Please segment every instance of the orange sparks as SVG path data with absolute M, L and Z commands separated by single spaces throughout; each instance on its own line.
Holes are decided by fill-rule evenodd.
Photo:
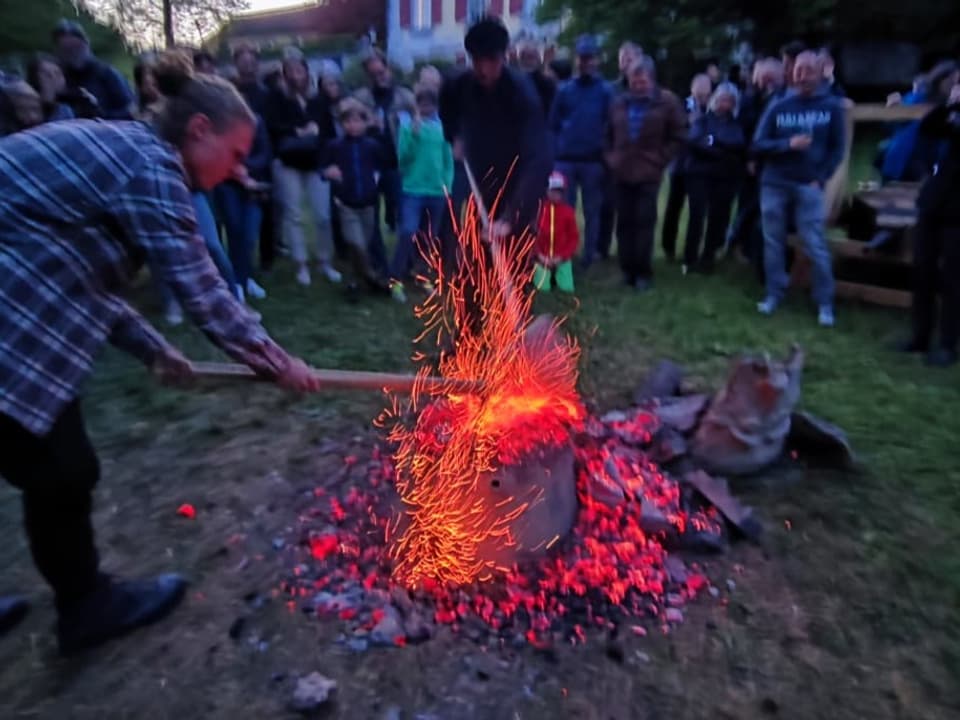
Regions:
M 395 456 L 398 490 L 403 503 L 403 517 L 393 522 L 389 540 L 394 579 L 410 587 L 428 582 L 463 584 L 492 577 L 507 570 L 481 554 L 481 547 L 514 545 L 510 526 L 531 504 L 519 501 L 508 509 L 484 502 L 478 493 L 479 483 L 503 466 L 515 463 L 535 450 L 568 444 L 571 429 L 580 425 L 585 414 L 576 390 L 578 345 L 561 332 L 556 321 L 531 317 L 532 295 L 523 291 L 533 273 L 526 261 L 533 240 L 527 236 L 517 239 L 510 254 L 501 243 L 488 243 L 472 202 L 459 235 L 460 268 L 452 271 L 444 267 L 439 247 L 432 243 L 423 253 L 432 272 L 434 291 L 415 311 L 425 327 L 418 340 L 441 348 L 453 346 L 454 352 L 442 352 L 437 367 L 430 367 L 421 353 L 414 357 L 422 363 L 417 377 L 424 378 L 439 369 L 447 392 L 430 394 L 439 398 L 421 407 L 420 385 L 406 402 L 397 398 L 379 422 L 393 422 L 390 438 L 398 447 Z M 463 393 L 464 381 L 477 381 L 481 389 L 474 394 Z

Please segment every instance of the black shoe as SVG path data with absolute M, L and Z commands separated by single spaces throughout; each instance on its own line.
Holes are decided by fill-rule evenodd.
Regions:
M 148 581 L 118 581 L 106 578 L 96 590 L 68 609 L 61 611 L 58 621 L 59 648 L 62 655 L 69 655 L 98 646 L 108 641 L 160 620 L 168 614 L 182 601 L 187 585 L 186 579 L 174 574 L 167 574 Z
M 958 355 L 957 351 L 943 348 L 939 348 L 930 352 L 926 357 L 925 362 L 928 366 L 944 368 L 951 366 L 957 363 L 958 359 Z
M 714 261 L 710 260 L 703 260 L 692 266 L 691 271 L 693 273 L 703 275 L 709 275 L 713 274 L 715 267 Z
M 4 634 L 22 621 L 28 612 L 30 606 L 24 598 L 17 596 L 8 596 L 6 597 L 0 597 L 0 635 Z
M 634 290 L 639 293 L 643 293 L 649 291 L 653 288 L 653 280 L 646 278 L 639 278 L 635 280 L 633 286 Z
M 359 302 L 362 294 L 360 287 L 356 282 L 349 282 L 344 288 L 344 297 L 348 303 L 355 304 Z
M 907 340 L 900 341 L 894 344 L 893 349 L 898 352 L 907 353 L 929 353 L 929 341 L 925 342 L 915 338 L 911 338 Z

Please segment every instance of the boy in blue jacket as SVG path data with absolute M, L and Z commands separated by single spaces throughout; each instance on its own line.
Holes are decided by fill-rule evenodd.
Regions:
M 766 279 L 766 297 L 757 307 L 762 314 L 771 315 L 784 297 L 789 283 L 785 265 L 785 251 L 789 224 L 787 213 L 793 211 L 797 229 L 813 267 L 812 293 L 819 310 L 818 321 L 821 326 L 830 327 L 834 324 L 834 285 L 831 254 L 826 237 L 824 187 L 843 159 L 845 138 L 844 111 L 840 101 L 823 86 L 821 61 L 815 52 L 803 52 L 797 58 L 794 68 L 795 88 L 784 98 L 771 104 L 762 117 L 755 134 L 753 149 L 764 161 L 761 179 L 761 208 L 764 239 L 764 264 Z
M 342 233 L 349 250 L 355 276 L 346 289 L 352 295 L 358 291 L 357 281 L 363 279 L 370 289 L 379 292 L 387 292 L 387 283 L 372 267 L 367 249 L 375 229 L 379 176 L 389 165 L 386 150 L 381 141 L 367 133 L 370 123 L 367 107 L 356 98 L 346 98 L 338 106 L 338 116 L 345 135 L 327 143 L 323 164 L 325 177 L 332 182 L 333 195 L 338 206 Z

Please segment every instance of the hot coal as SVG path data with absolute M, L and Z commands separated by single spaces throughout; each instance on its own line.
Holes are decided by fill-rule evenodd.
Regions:
M 457 585 L 426 580 L 409 589 L 396 581 L 387 537 L 400 514 L 391 459 L 375 449 L 362 481 L 338 493 L 318 487 L 300 517 L 299 540 L 291 539 L 287 545 L 298 545 L 299 562 L 280 589 L 291 610 L 311 608 L 319 619 L 341 621 L 347 631 L 343 644 L 358 653 L 373 645 L 401 646 L 427 640 L 443 627 L 481 646 L 496 648 L 529 646 L 546 652 L 558 643 L 584 643 L 590 634 L 620 628 L 658 627 L 662 632 L 683 619 L 680 608 L 710 585 L 697 563 L 686 565 L 668 555 L 664 544 L 691 535 L 711 536 L 722 542 L 722 520 L 714 508 L 685 509 L 680 482 L 661 472 L 646 454 L 660 426 L 652 413 L 636 409 L 604 423 L 592 416 L 574 440 L 578 510 L 572 531 L 555 542 L 543 556 L 519 562 L 486 580 Z

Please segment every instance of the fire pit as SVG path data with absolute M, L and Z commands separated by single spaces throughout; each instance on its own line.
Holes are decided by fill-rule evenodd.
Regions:
M 691 513 L 682 509 L 680 486 L 656 467 L 646 455 L 660 424 L 654 415 L 643 410 L 607 422 L 588 415 L 576 391 L 578 347 L 551 318 L 531 319 L 528 269 L 484 243 L 474 210 L 460 233 L 463 269 L 449 277 L 444 275 L 436 248 L 425 254 L 436 275 L 434 293 L 416 310 L 426 326 L 421 337 L 441 343 L 444 335 L 455 337 L 455 352 L 440 355 L 439 374 L 451 384 L 440 400 L 415 392 L 408 398 L 395 397 L 378 421 L 394 451 L 388 456 L 375 452 L 364 477 L 334 498 L 319 489 L 304 520 L 302 544 L 308 551 L 283 589 L 293 606 L 323 616 L 334 614 L 351 624 L 346 644 L 403 644 L 428 638 L 439 624 L 496 643 L 547 644 L 559 639 L 582 643 L 589 627 L 611 628 L 627 623 L 644 633 L 638 618 L 653 618 L 664 628 L 683 618 L 679 607 L 708 583 L 698 569 L 668 571 L 663 543 L 693 527 L 700 532 L 721 533 L 718 514 L 710 508 Z M 479 381 L 479 392 L 463 393 L 464 381 Z M 420 377 L 432 372 L 423 355 Z

